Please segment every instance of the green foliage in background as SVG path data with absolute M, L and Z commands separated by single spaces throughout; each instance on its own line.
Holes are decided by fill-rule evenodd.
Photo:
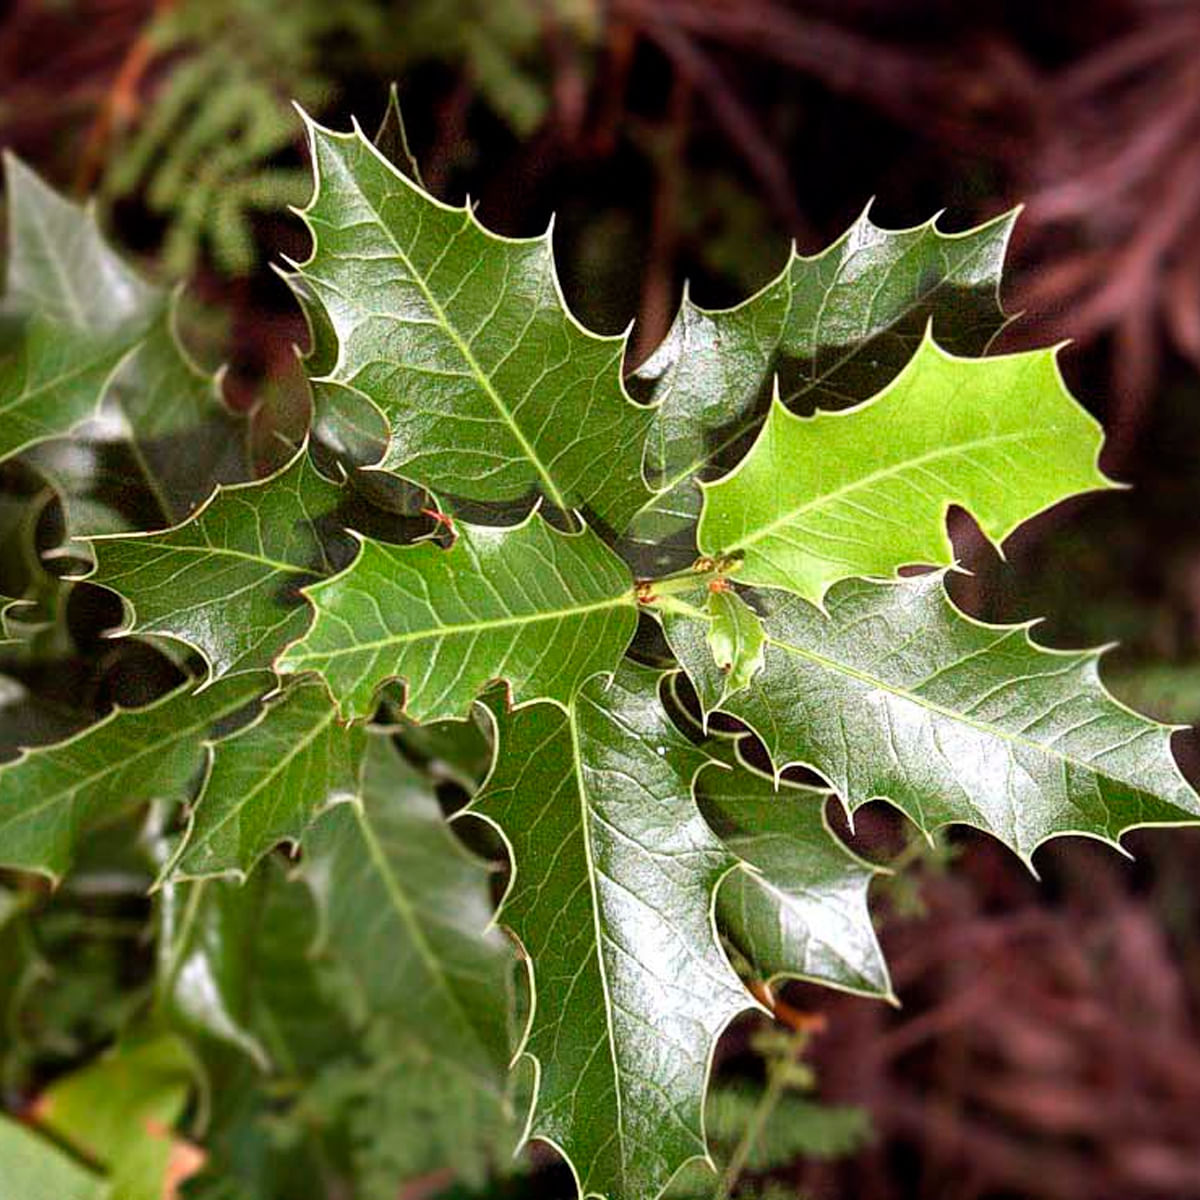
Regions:
M 988 831 L 1028 862 L 1046 839 L 1077 832 L 1116 844 L 1128 828 L 1197 822 L 1200 802 L 1174 764 L 1169 729 L 1118 705 L 1102 684 L 1097 654 L 1048 650 L 1022 626 L 976 622 L 948 598 L 947 509 L 965 505 L 996 543 L 1053 503 L 1109 484 L 1096 466 L 1102 433 L 1063 385 L 1052 351 L 984 355 L 1005 320 L 996 296 L 1010 218 L 951 236 L 932 225 L 887 232 L 864 218 L 826 254 L 800 259 L 735 310 L 683 307 L 665 343 L 629 381 L 624 338 L 594 335 L 566 309 L 549 236 L 507 239 L 426 193 L 406 155 L 396 164 L 364 136 L 310 124 L 312 254 L 287 272 L 311 327 L 312 432 L 272 474 L 248 479 L 245 424 L 228 413 L 182 353 L 168 299 L 115 256 L 92 221 L 15 164 L 9 168 L 10 248 L 0 392 L 0 449 L 34 512 L 7 524 L 14 555 L 1 655 L 13 699 L 59 704 L 0 768 L 0 996 L 7 1106 L 30 1126 L 0 1125 L 14 1175 L 40 1154 L 68 1196 L 159 1196 L 173 1172 L 207 1200 L 393 1195 L 404 1181 L 482 1189 L 530 1163 L 512 1152 L 537 1139 L 564 1161 L 581 1196 L 651 1200 L 671 1188 L 718 1198 L 772 1184 L 794 1156 L 848 1153 L 868 1135 L 863 1114 L 819 1105 L 798 1037 L 758 1037 L 762 1081 L 710 1080 L 719 1039 L 736 1017 L 772 1002 L 772 987 L 794 977 L 886 1000 L 892 988 L 867 903 L 877 868 L 848 851 L 827 812 L 886 799 L 927 836 L 959 823 Z M 125 444 L 144 467 L 127 481 L 151 515 L 123 525 L 77 512 L 46 451 Z M 120 667 L 141 691 L 84 697 L 41 694 L 67 666 L 101 682 Z M 120 1097 L 109 1121 L 82 1120 L 97 1093 Z
M 172 275 L 187 274 L 205 252 L 224 273 L 247 274 L 258 262 L 252 217 L 302 203 L 308 190 L 308 171 L 298 164 L 294 100 L 317 112 L 335 100 L 343 79 L 365 68 L 378 77 L 399 77 L 421 63 L 438 62 L 466 72 L 484 101 L 522 137 L 542 123 L 548 104 L 548 86 L 531 61 L 550 18 L 589 38 L 599 21 L 594 0 L 554 0 L 542 15 L 522 0 L 422 0 L 380 4 L 379 0 L 183 0 L 163 7 L 144 33 L 155 61 L 145 102 L 123 120 L 105 167 L 101 188 L 108 201 L 138 193 L 167 222 L 161 257 Z

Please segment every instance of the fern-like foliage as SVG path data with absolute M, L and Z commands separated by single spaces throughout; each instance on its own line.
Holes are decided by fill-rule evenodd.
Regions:
M 523 137 L 541 124 L 548 106 L 548 86 L 533 63 L 543 30 L 543 16 L 524 0 L 419 0 L 401 5 L 382 5 L 372 0 L 186 0 L 163 9 L 146 32 L 158 63 L 142 109 L 122 130 L 105 169 L 101 192 L 110 200 L 137 192 L 167 222 L 162 255 L 169 272 L 185 275 L 204 253 L 227 275 L 245 275 L 258 261 L 253 215 L 302 203 L 308 189 L 308 171 L 299 164 L 293 101 L 319 112 L 336 103 L 343 79 L 366 66 L 377 75 L 399 77 L 418 63 L 439 60 L 467 73 L 486 104 Z M 554 0 L 547 13 L 588 39 L 599 26 L 596 0 Z

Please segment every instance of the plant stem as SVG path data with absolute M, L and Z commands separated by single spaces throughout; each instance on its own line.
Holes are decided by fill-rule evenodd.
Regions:
M 729 1200 L 738 1181 L 745 1168 L 750 1154 L 756 1145 L 768 1120 L 781 1099 L 786 1087 L 786 1072 L 781 1065 L 769 1070 L 768 1082 L 745 1132 L 737 1144 L 722 1177 L 714 1200 Z

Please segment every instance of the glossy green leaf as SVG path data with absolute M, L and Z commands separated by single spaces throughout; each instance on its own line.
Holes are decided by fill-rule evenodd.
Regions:
M 209 771 L 181 847 L 167 873 L 168 877 L 201 878 L 225 874 L 242 878 L 276 845 L 285 841 L 297 844 L 314 819 L 330 806 L 357 798 L 368 733 L 361 727 L 346 728 L 337 722 L 337 711 L 323 685 L 314 679 L 297 681 L 266 703 L 258 719 L 232 736 L 211 744 Z
M 204 739 L 270 688 L 270 676 L 246 674 L 197 692 L 194 683 L 187 683 L 148 707 L 117 711 L 63 742 L 27 751 L 19 758 L 0 767 L 0 863 L 59 878 L 71 863 L 79 839 L 88 831 L 150 801 L 185 799 L 202 766 Z
M 343 1050 L 352 1033 L 331 999 L 313 948 L 319 931 L 316 908 L 305 884 L 287 877 L 281 865 L 268 861 L 255 870 L 244 884 L 218 879 L 165 883 L 156 893 L 159 915 L 156 992 L 160 1011 L 174 1027 L 193 1037 L 215 1040 L 245 1053 L 259 1069 L 294 1076 L 313 1069 Z
M 336 333 L 339 354 L 327 382 L 363 396 L 385 416 L 391 439 L 378 467 L 416 481 L 443 495 L 487 502 L 513 501 L 541 493 L 559 509 L 584 509 L 600 524 L 619 533 L 649 493 L 641 479 L 641 461 L 651 414 L 628 399 L 620 377 L 626 338 L 591 335 L 568 313 L 556 278 L 550 234 L 519 241 L 486 232 L 469 207 L 455 208 L 437 202 L 386 160 L 359 131 L 340 135 L 309 122 L 316 191 L 304 215 L 314 238 L 313 256 L 300 270 Z
M 60 198 L 12 155 L 5 156 L 5 174 L 9 217 L 7 274 L 4 307 L 8 314 L 25 320 L 24 333 L 0 367 L 0 458 L 8 457 L 40 441 L 63 434 L 95 413 L 116 369 L 140 339 L 163 305 L 165 294 L 143 282 L 105 243 L 92 214 Z
M 130 467 L 141 477 L 163 519 L 179 520 L 208 494 L 214 482 L 246 475 L 244 421 L 227 408 L 220 395 L 220 379 L 202 373 L 184 350 L 177 330 L 179 298 L 145 281 L 112 250 L 97 227 L 94 212 L 63 199 L 12 156 L 5 159 L 9 215 L 9 250 L 4 311 L 19 323 L 20 332 L 0 366 L 0 459 L 36 446 L 34 459 L 45 475 L 59 485 L 58 460 L 65 459 L 66 497 L 81 492 L 84 500 L 68 513 L 68 529 L 74 534 L 98 531 L 99 508 L 87 501 L 94 484 L 80 476 L 78 461 L 82 451 L 101 457 L 107 446 L 121 444 L 130 450 Z M 92 419 L 74 440 L 74 458 L 47 444 Z M 190 453 L 181 456 L 169 442 L 180 435 L 190 439 Z
M 96 566 L 88 581 L 109 587 L 123 597 L 131 613 L 127 633 L 171 636 L 203 653 L 214 677 L 267 667 L 279 651 L 307 628 L 313 616 L 299 589 L 318 574 L 334 570 L 336 548 L 327 537 L 345 490 L 320 477 L 303 449 L 279 473 L 262 481 L 220 488 L 193 518 L 168 530 L 91 539 Z
M 468 854 L 450 832 L 429 781 L 401 758 L 388 735 L 369 735 L 360 799 L 327 812 L 305 838 L 302 871 L 320 905 L 324 943 L 333 959 L 343 964 L 359 995 L 363 1016 L 385 1019 L 439 1062 L 451 1062 L 500 1093 L 510 1056 L 506 998 L 513 959 L 511 942 L 496 930 L 487 931 L 493 911 L 486 866 Z
M 718 923 L 762 979 L 801 978 L 858 993 L 887 997 L 892 995 L 887 971 L 867 906 L 868 886 L 878 871 L 848 851 L 828 826 L 824 811 L 829 792 L 784 782 L 777 785 L 773 779 L 740 765 L 733 770 L 707 767 L 698 779 L 698 802 L 708 824 L 744 866 L 724 880 L 718 896 Z
M 0 1114 L 0 1175 L 8 1195 L 14 1200 L 115 1200 L 108 1184 L 46 1138 L 40 1136 L 30 1129 Z
M 998 300 L 1000 274 L 1015 212 L 960 234 L 943 234 L 933 221 L 901 232 L 878 228 L 865 213 L 840 240 L 815 257 L 792 256 L 779 276 L 753 297 L 729 310 L 704 310 L 686 297 L 665 342 L 637 371 L 631 384 L 657 406 L 646 460 L 651 483 L 664 489 L 639 509 L 624 549 L 640 573 L 653 574 L 686 566 L 695 556 L 695 526 L 702 500 L 692 480 L 708 479 L 733 466 L 745 452 L 768 412 L 774 378 L 778 378 L 781 399 L 789 409 L 838 408 L 861 401 L 882 390 L 912 357 L 931 319 L 940 344 L 961 355 L 980 355 L 1005 321 Z
M 637 618 L 633 582 L 623 564 L 591 530 L 561 535 L 535 514 L 520 526 L 505 528 L 459 524 L 454 544 L 448 551 L 431 542 L 399 547 L 366 540 L 357 559 L 343 573 L 304 590 L 318 612 L 310 632 L 281 655 L 276 669 L 290 673 L 317 671 L 325 679 L 347 717 L 370 717 L 380 685 L 393 678 L 407 681 L 407 713 L 420 722 L 460 716 L 489 681 L 505 679 L 517 701 L 545 698 L 565 705 L 589 674 L 614 668 L 633 634 Z
M 1028 862 L 1039 844 L 1056 835 L 1078 832 L 1116 843 L 1124 831 L 1142 825 L 1192 823 L 1200 816 L 1200 800 L 1183 778 L 1170 752 L 1170 730 L 1124 708 L 1111 698 L 1100 681 L 1097 652 L 1046 651 L 1029 640 L 1026 626 L 988 626 L 962 615 L 945 596 L 941 574 L 888 583 L 853 580 L 836 585 L 827 596 L 827 614 L 795 597 L 775 596 L 773 612 L 763 621 L 768 635 L 765 667 L 754 687 L 730 699 L 726 707 L 763 737 L 777 769 L 796 762 L 817 770 L 853 810 L 874 798 L 888 798 L 927 833 L 952 822 L 969 824 L 993 833 Z
M 508 710 L 497 700 L 489 706 L 497 726 L 498 751 L 494 771 L 468 810 L 494 824 L 511 848 L 512 878 L 499 914 L 529 955 L 536 999 L 524 1049 L 538 1066 L 538 1089 L 529 1133 L 558 1147 L 571 1165 L 583 1197 L 598 1193 L 614 1200 L 655 1197 L 685 1162 L 706 1155 L 701 1108 L 715 1042 L 725 1025 L 750 1002 L 719 948 L 713 924 L 714 890 L 734 862 L 702 821 L 692 795 L 692 779 L 708 760 L 670 725 L 658 699 L 659 674 L 625 662 L 611 682 L 599 676 L 581 690 L 569 712 L 545 703 Z
M 1027 519 L 1070 495 L 1110 485 L 1096 465 L 1102 438 L 1100 426 L 1067 392 L 1052 349 L 980 359 L 953 358 L 927 337 L 908 366 L 880 395 L 856 408 L 802 418 L 775 403 L 753 448 L 728 476 L 703 486 L 704 506 L 698 530 L 699 545 L 704 554 L 740 553 L 739 582 L 786 588 L 818 604 L 832 582 L 855 575 L 891 576 L 903 564 L 949 564 L 954 554 L 946 529 L 946 513 L 953 503 L 966 508 L 997 545 Z

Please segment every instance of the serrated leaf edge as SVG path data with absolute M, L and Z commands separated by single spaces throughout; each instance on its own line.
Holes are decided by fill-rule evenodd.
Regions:
M 963 241 L 996 227 L 1006 226 L 1002 242 L 1002 257 L 1006 257 L 1015 225 L 1026 206 L 1019 204 L 978 225 L 956 232 L 943 232 L 936 225 L 947 209 L 938 210 L 927 220 L 910 226 L 894 228 L 877 225 L 869 216 L 876 199 L 872 197 L 852 224 L 838 237 L 824 248 L 810 255 L 799 254 L 795 239 L 791 241 L 788 256 L 780 271 L 755 292 L 736 304 L 725 308 L 708 308 L 691 301 L 689 281 L 685 281 L 680 305 L 673 322 L 677 324 L 688 310 L 706 318 L 730 317 L 760 300 L 774 289 L 787 285 L 789 275 L 797 265 L 818 262 L 861 233 L 870 230 L 884 237 L 900 237 L 928 230 L 944 241 Z M 694 473 L 704 463 L 696 462 L 657 483 L 647 468 L 646 456 L 651 452 L 648 438 L 643 463 L 643 474 L 655 495 L 640 508 L 638 515 L 652 506 L 654 500 L 690 480 L 697 484 L 701 482 Z M 1001 285 L 999 278 L 991 292 L 1004 322 L 988 341 L 988 349 L 1020 314 L 1007 314 L 1001 302 Z M 944 284 L 940 279 L 938 285 L 921 294 L 923 300 L 935 293 Z M 748 423 L 737 436 L 742 436 L 754 426 Z M 834 364 L 834 369 L 846 361 L 847 355 Z M 655 411 L 664 401 L 648 406 Z
M 890 384 L 860 403 L 844 409 L 815 411 L 810 417 L 792 413 L 781 400 L 777 375 L 774 380 L 770 419 L 801 429 L 854 417 L 877 405 L 908 380 L 923 352 L 931 351 L 949 363 L 988 365 L 1007 359 L 1048 357 L 1063 397 L 1070 401 L 1098 439 L 1094 465 L 1097 481 L 1092 488 L 1059 498 L 1023 518 L 1013 521 L 994 535 L 980 527 L 980 533 L 1004 561 L 1004 544 L 1021 527 L 1070 499 L 1103 490 L 1126 490 L 1131 486 L 1113 480 L 1103 473 L 1099 463 L 1104 448 L 1105 430 L 1099 421 L 1081 405 L 1066 383 L 1058 356 L 1068 341 L 1043 348 L 981 358 L 955 355 L 937 344 L 931 319 L 926 325 L 921 345 Z M 748 546 L 760 540 L 765 534 L 792 521 L 798 514 L 840 495 L 849 494 L 866 485 L 905 471 L 915 462 L 963 451 L 964 443 L 870 473 L 841 488 L 814 498 L 808 505 L 793 509 L 762 529 Z M 740 475 L 751 459 L 754 447 L 732 468 L 717 480 L 693 480 L 703 496 L 703 507 L 697 526 L 697 539 L 703 554 L 735 554 L 744 546 L 706 547 L 703 541 L 704 520 L 710 491 Z M 942 540 L 946 557 L 953 563 L 954 548 L 946 526 L 946 516 L 958 501 L 946 499 L 942 506 Z M 796 593 L 825 613 L 825 596 L 837 580 L 827 583 L 817 600 L 788 588 L 779 589 Z M 972 444 L 983 445 L 997 440 L 985 437 Z M 888 577 L 864 576 L 868 578 L 888 581 Z M 775 588 L 779 585 L 760 584 L 755 586 Z M 944 564 L 920 564 L 940 567 Z
M 539 501 L 518 524 L 505 526 L 479 525 L 456 519 L 454 523 L 456 529 L 479 529 L 493 533 L 520 530 L 537 520 L 542 522 L 554 535 L 569 538 L 584 537 L 590 528 L 577 509 L 574 514 L 580 527 L 570 531 L 559 530 L 549 523 L 541 513 Z M 317 674 L 333 699 L 340 721 L 353 724 L 356 719 L 347 712 L 348 704 L 344 704 L 336 697 L 323 672 L 316 668 L 291 669 L 281 668 L 280 661 L 294 648 L 306 639 L 312 628 L 310 623 L 310 629 L 283 646 L 274 661 L 274 670 L 282 679 L 300 678 L 307 674 Z M 355 530 L 348 528 L 347 533 L 359 543 L 359 553 L 341 570 L 299 590 L 316 613 L 317 605 L 310 593 L 338 581 L 354 569 L 367 539 Z M 636 585 L 630 575 L 630 588 L 625 597 L 619 600 L 548 614 L 539 614 L 532 620 L 548 620 L 558 616 L 568 617 L 576 612 L 628 606 L 636 611 L 640 611 L 636 596 Z M 484 682 L 460 716 L 440 719 L 467 719 L 478 700 L 487 690 L 499 684 L 504 686 L 507 700 L 511 701 L 513 694 L 511 682 L 502 676 Z M 570 706 L 552 697 L 534 697 L 509 707 L 514 710 L 527 704 L 542 703 L 550 704 L 567 713 Z M 372 695 L 376 704 L 382 692 L 390 683 L 405 682 L 403 675 L 393 674 L 381 679 Z M 436 542 L 437 529 L 412 542 L 393 548 L 404 549 Z M 576 692 L 582 689 L 593 675 L 579 682 Z M 443 631 L 452 632 L 462 626 L 443 626 Z M 404 707 L 398 711 L 407 716 L 407 691 Z M 499 620 L 493 622 L 497 627 L 505 626 L 506 622 Z M 438 630 L 431 630 L 423 636 L 433 637 Z M 606 549 L 616 557 L 611 547 L 604 543 Z M 354 646 L 349 652 L 362 649 Z
M 746 734 L 736 737 L 734 753 L 740 767 L 761 779 L 770 781 L 777 792 L 791 791 L 808 795 L 814 800 L 820 797 L 822 825 L 831 840 L 850 861 L 872 873 L 863 890 L 867 894 L 876 879 L 894 876 L 894 869 L 864 858 L 848 846 L 835 831 L 828 817 L 828 805 L 832 800 L 842 801 L 832 788 L 794 782 L 763 771 L 746 760 L 743 751 Z M 896 1009 L 902 1006 L 894 990 L 888 962 L 872 924 L 872 944 L 886 984 L 884 991 L 855 987 L 800 972 L 777 972 L 763 981 L 769 986 L 781 980 L 797 980 L 842 993 L 885 1002 Z M 774 894 L 781 896 L 781 902 L 786 903 L 779 890 L 767 880 L 759 868 L 734 854 L 738 859 L 738 869 L 757 879 Z
M 277 846 L 288 846 L 294 856 L 300 847 L 300 837 L 283 837 L 258 855 L 249 867 L 189 872 L 179 870 L 179 864 L 191 848 L 197 811 L 204 800 L 215 764 L 217 749 L 222 745 L 251 732 L 266 720 L 272 708 L 282 703 L 288 695 L 290 681 L 280 682 L 276 675 L 277 687 L 261 697 L 259 710 L 254 719 L 224 738 L 206 739 L 202 742 L 205 759 L 202 779 L 194 800 L 189 807 L 185 829 L 147 893 L 152 895 L 168 883 L 198 883 L 213 879 L 227 879 L 242 887 L 261 861 Z M 365 756 L 358 766 L 354 792 L 337 794 L 313 811 L 306 828 L 310 828 L 324 814 L 340 804 L 361 802 Z M 330 714 L 312 733 L 293 745 L 289 754 L 274 767 L 287 763 L 333 724 L 339 724 L 337 705 L 331 705 Z M 239 813 L 247 801 L 243 798 L 235 812 Z
M 1090 649 L 1074 650 L 1046 646 L 1033 640 L 1029 632 L 1044 621 L 1043 617 L 1011 624 L 992 624 L 975 618 L 957 606 L 944 587 L 945 578 L 952 573 L 965 573 L 952 566 L 927 573 L 928 586 L 941 588 L 943 600 L 959 618 L 981 629 L 1023 631 L 1027 644 L 1040 653 L 1075 660 L 1086 665 L 1092 678 L 1108 702 L 1139 720 L 1159 727 L 1169 740 L 1171 734 L 1192 728 L 1187 725 L 1154 721 L 1125 704 L 1104 685 L 1099 670 L 1100 658 L 1116 644 L 1108 643 Z M 1134 857 L 1119 841 L 1127 834 L 1142 828 L 1187 828 L 1200 826 L 1200 796 L 1184 776 L 1174 752 L 1169 757 L 1176 778 L 1197 801 L 1198 810 L 1196 818 L 1164 821 L 1137 822 L 1123 827 L 1115 839 L 1088 830 L 1074 829 L 1060 830 L 1041 838 L 1024 853 L 1008 845 L 1035 879 L 1041 879 L 1032 859 L 1041 846 L 1059 838 L 1075 836 L 1088 838 L 1109 846 L 1127 859 Z M 870 802 L 881 801 L 898 811 L 932 843 L 933 833 L 957 825 L 977 829 L 1004 845 L 1000 838 L 970 821 L 950 820 L 924 830 L 915 824 L 889 796 L 872 796 L 853 809 L 839 795 L 851 832 L 856 811 Z M 867 679 L 873 685 L 955 720 L 964 720 L 960 715 L 920 700 L 872 678 Z M 790 759 L 782 763 L 771 763 L 777 787 L 784 772 L 788 767 L 800 767 L 825 778 L 819 767 L 803 759 Z M 869 580 L 874 586 L 894 588 L 913 585 L 911 579 Z M 769 744 L 764 735 L 742 716 L 737 716 L 765 745 Z M 791 651 L 796 649 L 772 638 L 768 632 L 768 644 Z M 1010 740 L 1020 740 L 986 725 L 987 730 Z M 832 661 L 804 650 L 809 660 Z M 847 675 L 856 675 L 832 663 L 833 668 Z
M 125 715 L 147 713 L 163 706 L 185 694 L 196 695 L 201 689 L 194 679 L 188 679 L 147 705 L 126 707 L 119 704 L 97 721 L 59 741 L 30 747 L 22 747 L 18 756 L 0 764 L 0 771 L 16 768 L 33 756 L 58 750 L 95 733 Z M 258 704 L 260 711 L 251 723 L 260 720 L 269 692 L 232 706 L 224 715 L 228 716 L 252 704 Z M 66 873 L 58 874 L 39 867 L 23 867 L 19 869 L 47 878 L 54 889 L 58 887 Z M 208 716 L 203 722 L 203 726 L 210 726 L 221 717 Z M 208 738 L 201 742 L 202 747 L 209 744 Z M 159 886 L 156 881 L 153 891 Z
M 318 135 L 344 142 L 355 141 L 361 143 L 399 184 L 445 212 L 460 214 L 486 237 L 511 245 L 546 244 L 553 288 L 562 312 L 579 333 L 594 341 L 621 345 L 620 363 L 626 361 L 633 320 L 621 334 L 609 335 L 599 334 L 583 325 L 570 307 L 563 291 L 553 247 L 555 218 L 553 214 L 544 233 L 528 237 L 512 237 L 493 232 L 480 221 L 469 197 L 461 207 L 439 200 L 397 168 L 364 132 L 356 117 L 352 117 L 351 133 L 340 133 L 316 121 L 298 104 L 294 105 L 306 129 L 314 181 L 313 194 L 303 207 L 291 206 L 291 210 L 304 224 L 312 241 L 312 253 L 302 262 L 283 256 L 289 268 L 301 273 L 317 257 L 318 237 L 309 215 L 319 200 L 322 185 L 316 143 Z M 478 386 L 484 391 L 537 473 L 540 484 L 549 500 L 563 512 L 572 512 L 549 471 L 514 421 L 511 413 L 488 376 L 478 367 L 471 352 L 448 321 L 442 320 L 441 325 L 464 357 Z M 327 375 L 316 377 L 314 381 L 344 387 L 348 386 L 335 377 L 343 367 L 345 345 L 337 338 L 337 359 Z M 628 394 L 623 370 L 618 366 L 616 380 L 621 397 L 630 408 L 640 412 L 649 411 Z M 431 306 L 440 315 L 442 306 L 419 284 Z M 378 412 L 380 407 L 355 388 L 349 387 L 355 394 L 369 401 Z M 364 469 L 382 469 L 383 456 L 376 463 L 366 465 Z M 643 466 L 643 483 L 648 492 L 654 490 L 646 480 Z M 407 257 L 397 245 L 397 253 L 402 259 Z
M 473 801 L 451 816 L 451 823 L 466 818 L 479 819 L 492 828 L 503 843 L 510 867 L 508 880 L 488 928 L 500 928 L 518 947 L 519 957 L 525 968 L 529 987 L 529 1011 L 509 1064 L 512 1071 L 523 1059 L 532 1065 L 533 1083 L 529 1109 L 515 1152 L 519 1153 L 530 1140 L 541 1086 L 541 1061 L 526 1049 L 537 1010 L 538 988 L 531 957 L 513 929 L 503 923 L 504 908 L 516 882 L 518 868 L 514 848 L 505 831 L 491 817 L 473 807 Z M 746 1005 L 740 1012 L 731 1014 L 712 1040 L 707 1052 L 703 1089 L 706 1105 L 716 1049 L 731 1023 L 747 1011 L 757 1011 L 773 1020 L 773 1013 L 744 987 Z M 723 948 L 716 922 L 717 895 L 726 879 L 741 868 L 741 860 L 726 849 L 730 863 L 713 885 L 709 898 L 709 925 L 714 944 L 727 963 L 732 978 L 738 978 Z M 571 1172 L 579 1200 L 605 1200 L 603 1192 L 584 1193 L 577 1167 L 564 1148 L 553 1139 L 539 1134 L 535 1139 L 552 1147 Z M 493 760 L 477 794 L 483 794 L 495 771 L 500 755 L 499 730 L 490 708 L 478 699 L 474 702 L 484 712 L 493 745 Z M 706 1151 L 683 1160 L 658 1192 L 645 1200 L 658 1200 L 674 1180 L 691 1162 L 702 1161 L 715 1173 L 719 1170 L 708 1146 L 707 1121 L 704 1122 Z M 582 798 L 587 795 L 578 774 L 578 743 L 573 716 L 572 707 L 557 706 L 565 712 L 571 732 L 578 788 Z M 700 773 L 711 765 L 727 771 L 727 766 L 710 757 L 699 747 L 706 760 L 697 766 L 689 783 L 691 801 L 696 807 L 696 782 Z M 611 1001 L 605 971 L 599 972 L 605 995 L 609 1050 L 612 1055 Z M 506 688 L 505 705 L 509 713 L 550 701 L 535 698 L 512 705 L 511 694 Z M 656 685 L 661 688 L 664 678 L 676 673 L 674 668 L 659 670 L 639 665 L 640 669 L 656 676 Z M 616 671 L 594 673 L 581 683 L 579 692 L 594 679 L 605 679 L 611 686 Z M 591 848 L 584 838 L 590 890 L 595 897 Z M 614 1060 L 614 1075 L 620 1073 Z M 664 719 L 671 725 L 670 717 L 664 713 Z
M 70 545 L 91 547 L 96 543 L 153 539 L 180 531 L 200 518 L 223 495 L 256 489 L 275 482 L 298 465 L 302 458 L 308 457 L 308 440 L 307 435 L 292 457 L 275 471 L 265 477 L 228 484 L 217 483 L 208 496 L 183 520 L 159 529 L 93 535 L 76 539 L 60 550 L 65 552 Z M 68 583 L 91 582 L 118 597 L 122 605 L 123 619 L 121 624 L 104 632 L 105 639 L 115 639 L 144 633 L 137 627 L 136 604 L 122 592 L 94 578 L 99 568 L 95 555 L 87 570 L 80 574 L 63 576 Z M 216 676 L 210 659 L 203 649 L 183 638 L 155 631 L 152 635 L 180 644 L 199 655 L 205 664 L 206 674 L 196 692 L 201 692 L 220 679 L 274 668 L 240 667 Z M 299 576 L 312 575 L 314 571 L 274 560 L 214 547 L 210 553 L 252 560 L 286 574 Z M 344 487 L 344 481 L 333 481 L 322 475 L 310 458 L 307 466 L 332 487 Z M 310 628 L 316 612 L 304 589 L 299 590 L 310 610 Z M 189 553 L 190 547 L 172 547 L 173 551 Z M 361 536 L 347 528 L 346 533 L 358 540 Z

